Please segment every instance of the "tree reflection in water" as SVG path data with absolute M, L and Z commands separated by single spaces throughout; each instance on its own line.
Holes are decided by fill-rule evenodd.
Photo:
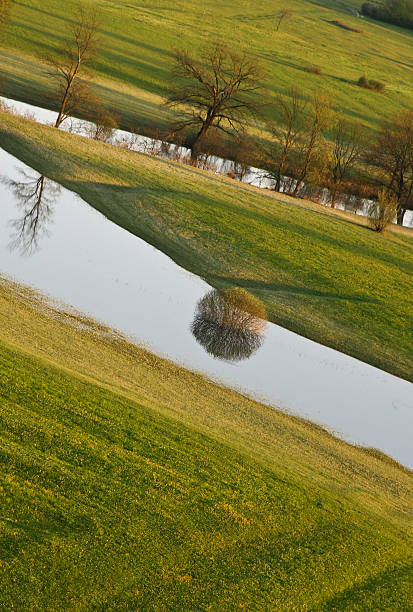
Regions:
M 38 248 L 40 238 L 48 234 L 48 228 L 53 212 L 53 205 L 60 191 L 60 186 L 52 181 L 48 180 L 44 175 L 33 176 L 21 170 L 22 180 L 18 181 L 6 178 L 2 178 L 2 182 L 9 186 L 17 200 L 19 209 L 22 211 L 22 215 L 9 223 L 14 228 L 9 246 L 12 250 L 19 249 L 22 254 L 29 254 Z
M 221 290 L 211 290 L 198 302 L 191 328 L 192 334 L 208 353 L 217 358 L 230 361 L 239 361 L 250 358 L 263 344 L 267 317 L 265 308 L 260 300 L 241 288 L 232 288 Z

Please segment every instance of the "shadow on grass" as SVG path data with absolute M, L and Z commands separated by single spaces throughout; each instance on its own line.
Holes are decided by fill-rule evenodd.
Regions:
M 235 284 L 248 290 L 255 290 L 261 293 L 269 292 L 275 295 L 281 293 L 301 295 L 317 298 L 321 298 L 331 300 L 342 300 L 347 302 L 379 304 L 380 300 L 377 298 L 354 294 L 341 294 L 288 284 L 277 282 L 260 281 L 255 279 L 247 279 L 236 277 L 227 277 L 219 275 L 214 275 L 210 277 L 214 285 L 221 286 L 231 286 Z
M 362 609 L 365 601 L 371 601 L 369 597 L 374 597 L 374 594 L 378 594 L 377 605 L 380 606 L 380 602 L 387 600 L 392 601 L 398 610 L 408 610 L 410 607 L 407 592 L 405 601 L 399 601 L 400 593 L 405 592 L 397 587 L 399 582 L 403 582 L 408 584 L 411 580 L 413 569 L 413 565 L 406 565 L 402 567 L 392 567 L 382 571 L 368 579 L 345 590 L 341 593 L 331 598 L 319 609 L 323 611 L 331 610 Z

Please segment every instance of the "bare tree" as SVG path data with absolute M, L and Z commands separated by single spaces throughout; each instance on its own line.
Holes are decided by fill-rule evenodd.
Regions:
M 297 170 L 296 182 L 292 195 L 296 196 L 311 167 L 313 161 L 317 158 L 317 154 L 322 143 L 323 132 L 327 129 L 330 123 L 332 111 L 331 106 L 331 96 L 328 92 L 317 91 L 314 95 L 311 106 L 311 115 L 305 137 L 300 154 L 300 159 Z
M 175 56 L 176 63 L 175 76 L 178 83 L 171 88 L 166 104 L 172 107 L 185 106 L 191 108 L 191 116 L 176 123 L 172 128 L 172 133 L 194 126 L 197 131 L 192 143 L 193 158 L 195 158 L 203 139 L 212 127 L 230 134 L 239 133 L 245 130 L 248 119 L 256 112 L 260 102 L 258 95 L 262 90 L 261 82 L 262 72 L 257 62 L 245 52 L 240 54 L 233 52 L 221 43 L 216 43 L 205 52 L 200 60 L 194 59 L 187 51 L 177 50 Z
M 287 21 L 293 17 L 294 11 L 287 7 L 285 7 L 281 9 L 277 15 L 276 33 L 277 32 L 278 32 L 283 21 Z
M 56 129 L 70 116 L 79 111 L 84 111 L 94 104 L 95 98 L 90 85 L 90 71 L 91 65 L 96 56 L 100 23 L 100 19 L 96 8 L 79 3 L 74 24 L 69 28 L 69 32 L 57 56 L 48 55 L 43 58 L 48 66 L 47 73 L 56 83 L 56 88 L 53 98 L 58 104 L 58 114 L 55 124 Z M 83 76 L 88 78 L 79 78 Z
M 351 124 L 343 117 L 339 117 L 335 124 L 332 137 L 332 147 L 330 157 L 328 164 L 328 175 L 331 194 L 331 207 L 334 208 L 337 195 L 340 187 L 349 176 L 356 163 L 360 158 L 363 146 L 363 138 L 361 125 Z
M 277 99 L 277 109 L 280 120 L 279 123 L 270 123 L 268 126 L 271 133 L 273 142 L 267 150 L 264 149 L 264 154 L 267 159 L 267 165 L 270 170 L 270 175 L 275 181 L 275 190 L 280 191 L 281 187 L 288 163 L 290 155 L 294 153 L 299 143 L 302 139 L 305 127 L 305 116 L 307 103 L 300 92 L 296 87 L 290 88 L 285 96 L 280 95 Z
M 406 208 L 413 205 L 413 111 L 407 111 L 388 122 L 382 124 L 378 139 L 370 153 L 368 159 L 369 163 L 377 169 L 379 182 L 393 194 L 397 201 L 397 223 L 402 225 Z

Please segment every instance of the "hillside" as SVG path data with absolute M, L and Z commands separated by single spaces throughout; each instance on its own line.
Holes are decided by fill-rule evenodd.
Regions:
M 84 317 L 58 313 L 37 294 L 3 280 L 0 284 L 0 405 L 1 551 L 0 606 L 6 610 L 137 610 L 243 610 L 408 610 L 411 593 L 409 554 L 411 515 L 411 474 L 390 461 L 341 442 L 320 429 L 249 400 L 127 343 L 122 337 Z
M 263 299 L 271 320 L 293 331 L 410 380 L 413 372 L 413 231 L 395 227 L 381 236 L 367 228 L 363 218 L 304 201 L 261 190 L 186 166 L 92 141 L 3 113 L 0 117 L 0 139 L 3 147 L 29 165 L 77 193 L 111 220 L 163 251 L 183 267 L 201 276 L 214 286 L 241 286 Z
M 286 3 L 279 1 L 222 0 L 180 1 L 179 6 L 171 0 L 146 1 L 140 0 L 107 0 L 98 3 L 105 19 L 101 43 L 102 52 L 96 66 L 99 89 L 105 103 L 121 116 L 123 127 L 134 128 L 147 124 L 164 127 L 174 116 L 161 105 L 166 96 L 173 66 L 173 49 L 184 46 L 196 51 L 213 39 L 224 39 L 232 49 L 248 48 L 258 57 L 267 74 L 266 81 L 270 103 L 277 92 L 286 92 L 291 85 L 299 85 L 308 95 L 319 87 L 331 89 L 334 97 L 334 107 L 374 131 L 382 119 L 390 117 L 393 113 L 413 106 L 413 32 L 356 17 L 351 10 L 360 7 L 361 1 L 344 2 L 329 0 L 319 3 L 303 0 L 293 0 L 287 4 L 294 12 L 293 18 L 283 24 L 279 32 L 275 32 L 276 14 Z M 42 106 L 49 106 L 50 83 L 45 78 L 39 56 L 57 48 L 69 23 L 75 1 L 69 0 L 63 4 L 58 0 L 17 2 L 11 24 L 0 36 L 0 59 L 3 94 Z M 363 73 L 386 84 L 386 91 L 382 94 L 361 89 L 354 84 Z M 363 30 L 361 34 L 338 27 L 334 21 L 343 22 L 351 27 Z M 310 65 L 320 66 L 322 76 L 305 72 Z M 270 116 L 274 113 L 270 104 L 266 111 Z

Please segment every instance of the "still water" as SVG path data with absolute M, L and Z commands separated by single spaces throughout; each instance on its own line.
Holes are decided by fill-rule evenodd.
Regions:
M 77 196 L 49 181 L 0 149 L 0 273 L 32 286 L 120 330 L 158 354 L 270 404 L 324 425 L 344 439 L 359 444 L 375 447 L 413 468 L 413 384 L 272 324 L 260 329 L 260 336 L 249 351 L 239 345 L 236 360 L 210 337 L 211 325 L 207 329 L 207 337 L 203 338 L 197 321 L 205 315 L 205 297 L 212 289 L 203 280 L 182 269 L 164 254 L 106 219 Z

